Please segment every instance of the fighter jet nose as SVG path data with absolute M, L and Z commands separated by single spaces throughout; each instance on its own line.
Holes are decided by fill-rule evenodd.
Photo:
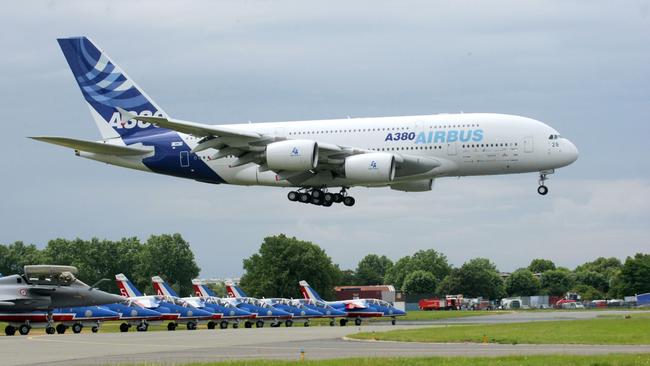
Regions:
M 124 301 L 124 297 L 99 290 L 93 288 L 90 292 L 90 297 L 95 305 L 99 305 L 117 303 Z

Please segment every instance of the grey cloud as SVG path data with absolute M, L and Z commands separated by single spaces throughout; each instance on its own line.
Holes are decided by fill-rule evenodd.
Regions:
M 235 275 L 241 272 L 241 259 L 253 253 L 264 236 L 283 232 L 321 244 L 342 267 L 351 267 L 367 252 L 384 253 L 395 259 L 422 248 L 437 247 L 457 265 L 474 256 L 490 257 L 503 269 L 514 269 L 536 256 L 549 257 L 568 267 L 601 255 L 624 256 L 647 250 L 650 167 L 645 157 L 648 153 L 650 82 L 650 27 L 647 2 L 441 2 L 195 2 L 106 1 L 34 2 L 7 5 L 0 16 L 5 32 L 0 32 L 2 85 L 0 101 L 5 126 L 0 168 L 3 172 L 0 241 L 26 240 L 42 245 L 51 237 L 97 236 L 115 239 L 124 236 L 178 231 L 191 241 L 205 275 Z M 23 138 L 40 133 L 93 139 L 99 137 L 55 40 L 57 36 L 87 34 L 102 46 L 166 111 L 178 117 L 214 123 L 458 112 L 485 111 L 521 114 L 544 120 L 576 142 L 582 155 L 576 163 L 552 176 L 549 197 L 537 197 L 535 175 L 483 178 L 441 179 L 432 192 L 411 195 L 382 189 L 355 189 L 360 204 L 351 210 L 337 208 L 326 210 L 287 202 L 281 189 L 215 186 L 125 170 L 75 158 L 70 152 Z

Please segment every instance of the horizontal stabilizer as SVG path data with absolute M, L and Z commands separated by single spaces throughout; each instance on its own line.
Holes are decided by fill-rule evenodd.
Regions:
M 262 136 L 257 133 L 233 128 L 225 126 L 209 125 L 193 122 L 169 119 L 164 117 L 150 116 L 140 116 L 127 111 L 118 107 L 118 111 L 122 114 L 122 120 L 127 121 L 133 119 L 153 124 L 160 127 L 170 129 L 179 132 L 189 134 L 196 136 L 216 136 L 237 137 L 258 139 Z
M 134 147 L 120 146 L 106 143 L 82 140 L 60 137 L 50 137 L 38 136 L 36 137 L 30 137 L 32 139 L 53 144 L 62 146 L 86 152 L 101 154 L 121 156 L 127 156 L 144 155 L 153 152 L 153 147 L 149 148 Z

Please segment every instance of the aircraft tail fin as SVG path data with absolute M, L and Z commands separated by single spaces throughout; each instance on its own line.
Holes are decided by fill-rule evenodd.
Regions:
M 117 108 L 118 107 L 140 116 L 153 116 L 166 117 L 165 113 L 116 63 L 87 37 L 68 37 L 57 40 L 73 74 L 90 109 L 92 115 L 99 129 L 103 139 L 125 137 L 136 133 L 164 131 L 148 123 L 132 119 L 126 121 Z
M 234 298 L 238 298 L 247 297 L 247 296 L 243 290 L 239 286 L 235 284 L 230 280 L 226 280 L 224 283 L 229 297 Z
M 323 301 L 321 297 L 318 294 L 306 281 L 302 280 L 299 283 L 301 287 L 301 291 L 305 299 L 313 300 L 318 301 Z
M 217 294 L 199 279 L 193 279 L 192 282 L 193 287 L 195 295 L 199 297 L 217 297 Z
M 177 293 L 176 293 L 170 285 L 165 282 L 162 278 L 158 276 L 155 276 L 150 279 L 152 280 L 154 289 L 158 295 L 174 297 L 178 297 Z
M 142 294 L 124 274 L 120 273 L 115 276 L 118 287 L 121 295 L 128 298 L 142 296 Z

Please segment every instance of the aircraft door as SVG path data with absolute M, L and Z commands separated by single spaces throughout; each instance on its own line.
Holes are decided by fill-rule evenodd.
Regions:
M 532 136 L 528 136 L 524 138 L 524 152 L 527 153 L 532 153 L 533 151 L 533 138 Z
M 189 162 L 189 151 L 180 151 L 180 166 L 183 167 L 189 167 L 190 163 Z
M 447 145 L 447 154 L 450 156 L 455 156 L 457 153 L 457 146 L 456 142 L 448 142 Z

